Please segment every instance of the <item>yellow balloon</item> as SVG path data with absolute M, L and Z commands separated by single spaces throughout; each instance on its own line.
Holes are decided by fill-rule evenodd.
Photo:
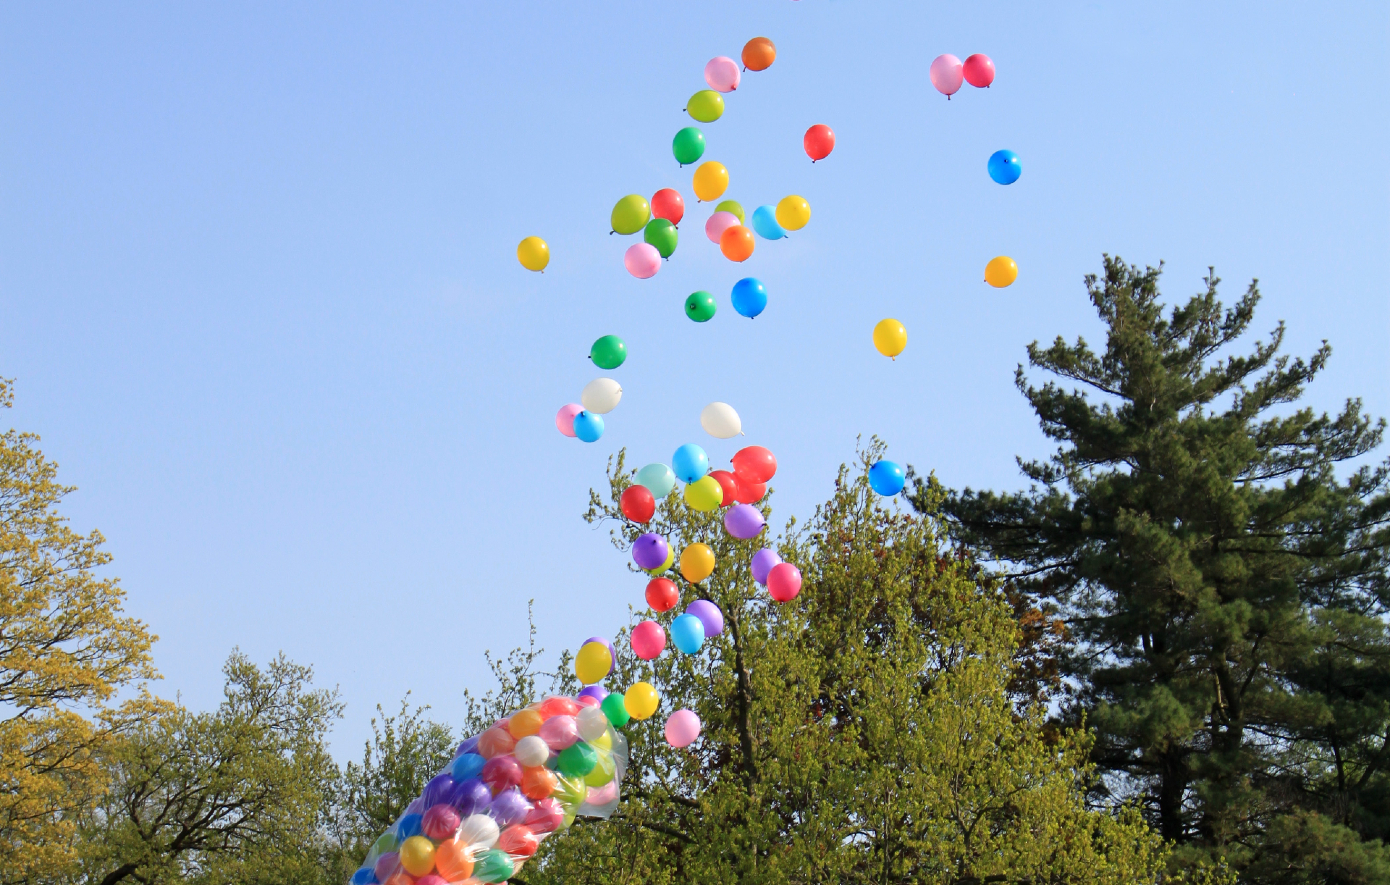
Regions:
M 608 649 L 603 644 L 596 642 L 589 642 L 582 647 L 575 658 L 575 672 L 581 683 L 586 685 L 599 683 L 612 669 L 612 657 Z
M 903 325 L 898 320 L 889 318 L 882 320 L 873 328 L 873 343 L 877 350 L 883 355 L 894 358 L 904 350 L 907 342 L 907 334 Z
M 586 785 L 593 787 L 602 787 L 612 781 L 616 773 L 615 761 L 611 753 L 603 752 L 598 752 L 595 767 L 583 779 Z
M 596 739 L 588 742 L 592 746 L 606 752 L 611 752 L 612 748 L 612 739 L 609 731 L 606 731 Z
M 985 269 L 985 281 L 996 288 L 1007 287 L 1017 279 L 1018 269 L 1014 260 L 1006 256 L 999 256 L 990 260 Z
M 778 224 L 785 229 L 794 231 L 803 228 L 809 221 L 811 217 L 811 210 L 808 202 L 800 196 L 793 195 L 783 198 L 777 205 L 775 215 Z
M 718 199 L 727 189 L 729 182 L 729 173 L 725 166 L 718 162 L 710 161 L 702 164 L 698 167 L 693 176 L 693 189 L 699 201 L 710 201 Z
M 680 559 L 681 573 L 686 580 L 692 583 L 698 583 L 711 575 L 715 566 L 715 557 L 713 552 L 707 545 L 697 543 L 688 546 L 683 550 Z M 715 484 L 719 485 L 716 479 Z
M 668 545 L 668 555 L 666 559 L 660 567 L 653 569 L 644 570 L 650 574 L 655 575 L 659 575 L 669 570 L 675 561 L 675 556 L 674 547 Z
M 707 475 L 695 482 L 686 484 L 683 495 L 686 504 L 694 510 L 702 512 L 709 512 L 717 509 L 722 504 L 723 492 L 722 487 L 716 478 Z
M 528 236 L 521 241 L 517 249 L 517 258 L 524 268 L 537 272 L 543 271 L 549 262 L 549 250 L 547 242 L 537 236 Z
M 644 720 L 655 714 L 659 701 L 659 697 L 654 687 L 647 682 L 639 682 L 630 687 L 624 694 L 624 706 L 629 715 L 636 720 Z
M 433 869 L 435 861 L 435 846 L 429 839 L 422 836 L 417 835 L 407 838 L 400 848 L 398 860 L 407 872 L 414 876 L 422 876 L 428 873 Z
M 700 122 L 713 122 L 721 117 L 724 109 L 723 98 L 718 92 L 709 89 L 700 91 L 692 95 L 687 104 L 686 110 L 692 118 Z

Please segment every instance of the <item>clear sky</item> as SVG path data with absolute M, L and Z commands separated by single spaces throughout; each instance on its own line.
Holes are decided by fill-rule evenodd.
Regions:
M 765 444 L 779 456 L 774 524 L 823 500 L 860 434 L 883 436 L 893 457 L 954 486 L 1017 487 L 1015 456 L 1047 449 L 1012 379 L 1028 341 L 1099 333 L 1081 282 L 1108 252 L 1142 264 L 1165 261 L 1168 298 L 1187 298 L 1214 264 L 1233 302 L 1253 276 L 1261 280 L 1260 334 L 1286 319 L 1290 353 L 1307 354 L 1327 338 L 1335 357 L 1309 398 L 1324 409 L 1360 395 L 1374 414 L 1390 414 L 1387 143 L 1390 139 L 1390 8 L 1383 3 L 890 3 L 771 0 L 753 3 L 5 4 L 0 24 L 0 375 L 17 378 L 17 406 L 2 420 L 38 434 L 75 492 L 64 506 L 78 529 L 101 528 L 134 611 L 158 632 L 159 691 L 201 708 L 219 700 L 222 662 L 235 645 L 262 662 L 282 649 L 348 701 L 335 748 L 356 753 L 375 703 L 395 706 L 408 688 L 442 720 L 459 722 L 462 687 L 486 688 L 483 654 L 525 641 L 527 599 L 535 599 L 540 642 L 552 652 L 624 625 L 645 584 L 580 516 L 609 456 L 625 445 L 637 466 L 697 441 L 723 464 L 741 443 Z M 763 34 L 779 47 L 774 67 L 746 78 L 708 134 L 708 154 L 731 169 L 730 196 L 750 207 L 799 192 L 814 208 L 810 226 L 735 267 L 702 234 L 704 217 L 669 149 L 706 61 Z M 622 267 L 624 240 L 607 234 L 615 199 L 669 186 L 688 199 L 678 252 L 653 280 L 635 281 Z M 559 436 L 552 418 L 594 376 L 588 344 L 608 332 L 628 340 L 623 402 L 593 446 Z M 998 80 L 946 101 L 926 78 L 932 57 L 989 53 Z M 697 415 L 713 399 L 734 404 L 749 436 L 735 444 L 706 437 Z M 747 274 L 767 283 L 770 306 L 753 322 L 730 309 L 729 286 Z M 890 315 L 907 325 L 909 349 L 893 363 L 871 349 L 872 324 Z M 514 247 L 530 233 L 549 240 L 554 258 L 544 276 L 520 269 Z M 802 132 L 815 122 L 837 131 L 835 154 L 813 167 L 801 150 Z M 1022 180 L 1004 188 L 987 178 L 986 157 L 1003 147 L 1022 156 Z M 1001 291 L 980 282 L 986 260 L 1000 253 L 1018 260 L 1019 282 Z M 716 293 L 720 313 L 702 326 L 682 315 L 683 297 L 697 288 Z

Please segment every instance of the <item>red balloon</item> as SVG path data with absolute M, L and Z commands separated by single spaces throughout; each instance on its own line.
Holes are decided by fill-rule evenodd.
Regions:
M 995 68 L 991 59 L 987 55 L 977 53 L 968 57 L 963 64 L 963 73 L 965 80 L 973 86 L 981 88 L 989 87 L 995 77 Z
M 622 494 L 620 500 L 620 506 L 623 514 L 629 519 L 638 523 L 647 523 L 654 514 L 656 504 L 653 494 L 644 486 L 635 484 L 628 487 Z
M 736 499 L 739 503 L 750 504 L 756 504 L 762 500 L 767 490 L 766 483 L 752 483 L 740 480 L 738 484 L 738 490 L 736 494 Z
M 793 564 L 784 562 L 776 565 L 768 572 L 767 585 L 769 593 L 773 599 L 779 602 L 787 602 L 796 597 L 800 592 L 802 580 L 799 570 Z
M 726 507 L 738 500 L 737 496 L 739 487 L 739 482 L 736 476 L 729 471 L 717 470 L 707 474 L 719 481 L 722 491 L 722 498 L 721 505 Z
M 662 613 L 668 611 L 677 605 L 680 597 L 679 588 L 671 579 L 657 577 L 651 580 L 646 587 L 645 596 L 647 603 L 655 612 Z
M 774 455 L 762 446 L 749 446 L 737 452 L 732 459 L 734 471 L 740 482 L 766 483 L 775 475 L 777 463 Z
M 676 190 L 669 188 L 663 188 L 655 193 L 650 201 L 651 213 L 656 218 L 668 220 L 673 224 L 678 225 L 684 215 L 684 205 L 683 198 Z
M 820 123 L 809 128 L 806 132 L 803 139 L 804 150 L 813 162 L 824 158 L 831 153 L 835 145 L 835 136 L 833 131 L 827 126 Z

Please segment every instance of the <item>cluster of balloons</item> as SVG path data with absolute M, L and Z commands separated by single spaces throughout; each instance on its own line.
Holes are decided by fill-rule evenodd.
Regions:
M 963 62 L 952 54 L 943 54 L 934 59 L 929 70 L 929 77 L 934 87 L 949 98 L 960 89 L 963 81 L 979 88 L 988 88 L 992 83 L 995 76 L 994 64 L 988 56 L 981 54 L 972 54 Z
M 361 867 L 351 876 L 351 885 L 443 885 L 462 882 L 501 883 L 516 875 L 548 835 L 567 829 L 577 816 L 608 818 L 619 804 L 619 787 L 628 763 L 627 743 L 620 731 L 633 716 L 625 705 L 608 703 L 607 691 L 592 685 L 575 697 L 554 696 L 515 712 L 457 747 L 453 760 L 430 781 L 394 825 L 375 841 Z M 649 707 L 633 686 L 633 706 L 648 716 L 655 710 L 654 689 Z
M 621 401 L 622 386 L 613 378 L 601 377 L 589 382 L 581 392 L 581 402 L 566 404 L 557 412 L 555 421 L 557 429 L 565 436 L 587 442 L 596 442 L 602 435 L 605 428 L 603 416 L 614 410 Z M 599 368 L 607 370 L 616 369 L 624 363 L 627 355 L 625 341 L 616 335 L 605 335 L 596 340 L 591 347 L 589 357 Z

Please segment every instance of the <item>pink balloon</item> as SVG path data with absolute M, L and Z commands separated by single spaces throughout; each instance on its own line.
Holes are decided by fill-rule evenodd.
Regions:
M 930 79 L 934 87 L 940 92 L 949 97 L 960 89 L 963 79 L 963 69 L 962 63 L 956 56 L 949 54 L 944 54 L 937 57 L 930 66 Z
M 633 628 L 630 639 L 632 649 L 639 659 L 646 660 L 652 660 L 656 658 L 664 651 L 666 644 L 666 634 L 660 624 L 652 620 L 645 620 Z
M 640 279 L 647 279 L 655 275 L 661 267 L 661 256 L 656 247 L 644 242 L 635 244 L 627 249 L 624 259 L 626 269 L 634 276 Z
M 681 709 L 672 714 L 666 721 L 664 731 L 666 740 L 672 747 L 683 748 L 688 746 L 699 737 L 702 726 L 698 716 L 692 711 L 688 709 Z
M 801 589 L 802 577 L 796 566 L 790 563 L 783 562 L 770 568 L 767 578 L 767 586 L 770 596 L 778 602 L 787 602 L 795 598 Z
M 716 244 L 720 243 L 721 234 L 729 228 L 740 224 L 739 219 L 731 212 L 719 211 L 712 214 L 705 224 L 705 231 L 709 239 Z
M 617 799 L 617 780 L 615 779 L 601 787 L 589 787 L 584 801 L 591 806 L 602 806 L 610 803 Z
M 575 416 L 583 409 L 582 405 L 570 403 L 564 406 L 557 412 L 555 420 L 557 429 L 564 435 L 571 438 L 576 437 L 573 427 Z
M 973 86 L 980 88 L 989 87 L 995 77 L 995 68 L 991 59 L 983 54 L 977 53 L 966 58 L 962 68 L 964 79 Z
M 740 81 L 740 70 L 738 64 L 729 57 L 717 57 L 710 60 L 706 65 L 704 71 L 704 77 L 711 88 L 721 93 L 727 93 L 736 90 Z
M 550 718 L 541 725 L 538 734 L 552 750 L 559 751 L 571 746 L 579 740 L 577 721 L 574 716 L 561 715 Z

